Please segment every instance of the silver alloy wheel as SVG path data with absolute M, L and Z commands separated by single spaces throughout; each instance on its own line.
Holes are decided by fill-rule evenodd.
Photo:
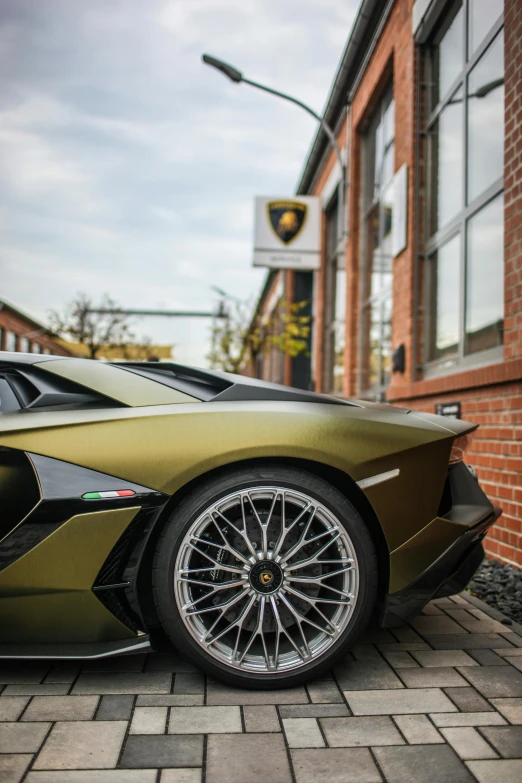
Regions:
M 176 558 L 174 584 L 176 603 L 184 625 L 203 650 L 222 663 L 241 671 L 271 675 L 296 669 L 314 661 L 332 647 L 347 626 L 357 601 L 359 584 L 356 554 L 348 533 L 333 513 L 320 502 L 300 491 L 274 486 L 259 486 L 245 489 L 222 498 L 205 510 L 191 526 L 183 538 Z

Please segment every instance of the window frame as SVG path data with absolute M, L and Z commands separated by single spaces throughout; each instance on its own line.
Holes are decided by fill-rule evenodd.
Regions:
M 341 201 L 339 194 L 341 183 L 338 184 L 324 211 L 325 215 L 325 275 L 324 298 L 323 351 L 323 387 L 326 393 L 336 396 L 342 396 L 342 389 L 335 389 L 335 377 L 337 337 L 342 329 L 345 343 L 346 319 L 346 301 L 342 320 L 338 317 L 337 308 L 337 296 L 340 272 L 346 274 L 346 264 L 341 242 L 341 233 L 342 217 L 340 213 Z M 343 360 L 343 372 L 341 378 L 341 387 L 346 370 Z M 344 285 L 344 294 L 346 300 L 346 285 Z
M 369 162 L 370 132 L 375 121 L 383 123 L 385 114 L 391 104 L 395 102 L 393 76 L 383 90 L 372 114 L 362 140 L 362 161 L 361 258 L 361 272 L 359 288 L 359 331 L 358 360 L 358 394 L 360 398 L 384 401 L 388 385 L 381 384 L 382 372 L 382 350 L 379 351 L 378 364 L 378 383 L 363 389 L 363 367 L 368 367 L 371 352 L 365 336 L 365 315 L 367 310 L 374 307 L 378 310 L 379 330 L 379 343 L 381 347 L 384 322 L 382 316 L 385 300 L 388 299 L 392 310 L 393 306 L 393 256 L 390 256 L 392 272 L 389 288 L 385 286 L 373 297 L 370 290 L 369 295 L 365 297 L 365 284 L 368 261 L 368 241 L 367 224 L 373 213 L 378 210 L 380 244 L 383 239 L 382 228 L 384 224 L 384 193 L 393 181 L 395 174 L 395 106 L 394 110 L 394 123 L 392 139 L 388 142 L 383 138 L 381 166 L 378 183 L 375 168 L 375 149 L 371 150 L 374 160 Z M 393 146 L 392 177 L 385 183 L 381 182 L 386 155 Z M 370 182 L 372 170 L 374 182 Z
M 460 0 L 447 8 L 437 32 L 425 47 L 427 72 L 426 115 L 422 131 L 426 139 L 426 195 L 424 213 L 425 239 L 422 257 L 424 261 L 424 322 L 425 336 L 422 361 L 426 379 L 449 374 L 502 361 L 505 347 L 501 345 L 479 352 L 466 354 L 466 298 L 468 243 L 468 224 L 471 219 L 504 191 L 504 175 L 500 177 L 478 196 L 468 203 L 468 82 L 471 72 L 504 28 L 504 14 L 503 10 L 478 47 L 470 54 L 469 47 L 470 0 Z M 459 89 L 462 89 L 462 149 L 463 153 L 462 182 L 463 205 L 457 215 L 430 235 L 434 199 L 438 198 L 434 185 L 437 174 L 433 162 L 434 128 L 442 113 Z M 432 360 L 429 355 L 431 330 L 433 326 L 432 295 L 430 277 L 432 258 L 439 249 L 458 234 L 461 234 L 460 259 L 459 339 L 457 352 L 452 356 Z M 433 105 L 433 92 L 437 77 L 435 70 L 435 54 L 438 44 L 461 7 L 464 14 L 462 37 L 464 60 L 460 71 L 443 95 L 439 95 L 437 102 Z

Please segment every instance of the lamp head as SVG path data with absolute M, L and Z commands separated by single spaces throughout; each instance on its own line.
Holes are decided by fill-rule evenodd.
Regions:
M 238 83 L 242 81 L 242 73 L 230 65 L 222 61 L 207 54 L 203 54 L 202 57 L 203 62 L 215 68 L 225 74 L 231 81 Z

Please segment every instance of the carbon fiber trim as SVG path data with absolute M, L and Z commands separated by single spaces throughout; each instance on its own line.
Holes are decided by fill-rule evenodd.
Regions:
M 0 644 L 0 659 L 14 659 L 18 658 L 29 659 L 94 659 L 138 652 L 145 652 L 152 649 L 149 636 L 144 634 L 135 639 L 119 641 L 75 644 L 42 644 L 34 645 L 12 644 Z

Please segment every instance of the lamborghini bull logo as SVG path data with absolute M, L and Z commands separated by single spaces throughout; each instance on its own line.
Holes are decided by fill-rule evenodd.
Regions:
M 269 584 L 270 584 L 273 579 L 273 575 L 270 571 L 266 570 L 260 573 L 259 578 L 261 583 L 265 586 Z
M 307 212 L 307 205 L 303 203 L 294 201 L 276 201 L 267 203 L 267 209 L 269 222 L 272 229 L 276 235 L 284 244 L 288 244 L 298 236 L 302 229 L 305 223 Z

